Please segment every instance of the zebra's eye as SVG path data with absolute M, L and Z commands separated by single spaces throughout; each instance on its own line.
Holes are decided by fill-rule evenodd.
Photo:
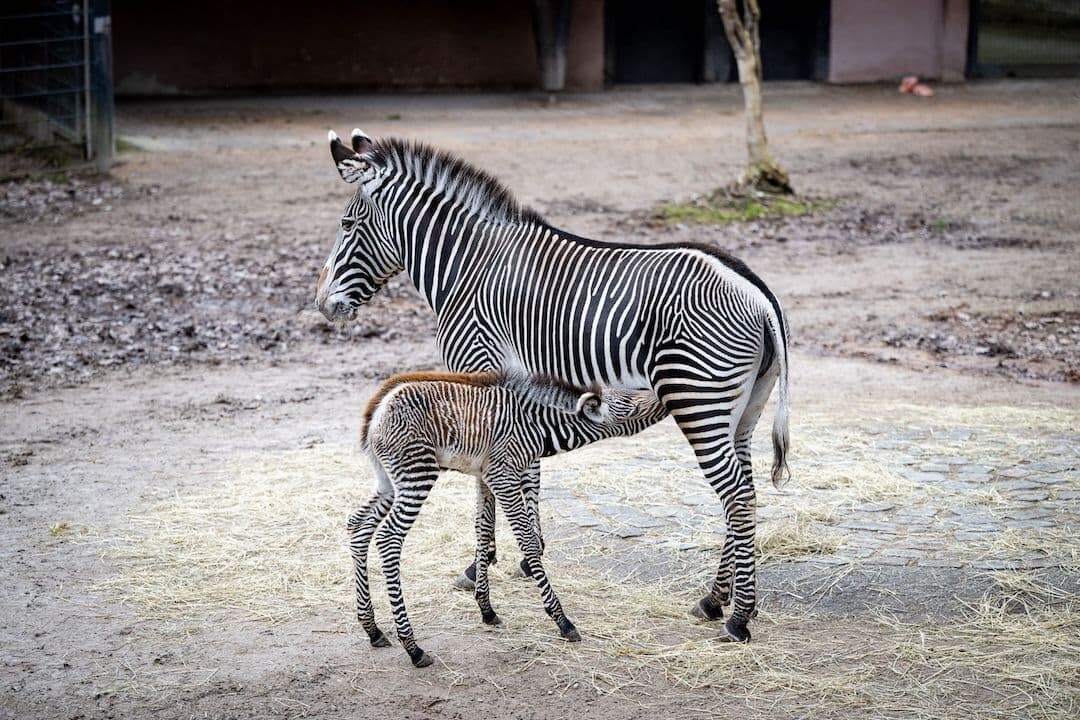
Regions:
M 343 218 L 341 221 L 341 226 L 343 230 L 348 231 L 352 229 L 355 224 L 355 220 Z

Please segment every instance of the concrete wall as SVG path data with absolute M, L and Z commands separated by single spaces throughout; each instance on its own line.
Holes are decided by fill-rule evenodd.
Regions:
M 188 0 L 170 3 L 139 0 L 112 0 L 116 94 L 124 95 L 214 94 L 253 91 L 406 89 L 411 88 L 537 88 L 539 78 L 529 5 L 525 0 L 411 0 L 407 2 L 331 2 L 316 0 L 293 4 L 256 2 L 252 0 Z M 600 89 L 603 85 L 603 0 L 574 0 L 567 51 L 567 89 Z
M 890 81 L 909 74 L 931 79 L 960 80 L 964 78 L 968 30 L 969 0 L 832 0 L 830 30 L 829 81 L 835 83 Z

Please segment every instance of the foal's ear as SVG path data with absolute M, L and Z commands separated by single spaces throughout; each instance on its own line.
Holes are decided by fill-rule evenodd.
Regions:
M 593 392 L 586 392 L 581 395 L 578 401 L 577 409 L 579 414 L 583 415 L 590 420 L 598 424 L 604 422 L 603 411 L 603 404 L 599 395 Z
M 362 155 L 373 149 L 373 143 L 371 139 L 368 135 L 358 128 L 354 128 L 351 133 L 351 145 L 355 153 Z
M 343 180 L 348 183 L 357 182 L 370 168 L 369 162 L 361 157 L 361 153 L 344 145 L 335 132 L 331 130 L 328 135 L 331 155 L 337 169 Z M 354 130 L 353 143 L 354 148 L 359 147 L 369 150 L 371 149 L 371 140 L 359 130 Z M 366 149 L 363 143 L 365 139 L 367 143 Z M 356 133 L 360 135 L 359 143 Z
M 654 415 L 658 413 L 666 413 L 662 405 L 656 395 L 650 391 L 636 391 L 633 396 L 634 410 L 630 416 L 635 419 L 650 415 Z

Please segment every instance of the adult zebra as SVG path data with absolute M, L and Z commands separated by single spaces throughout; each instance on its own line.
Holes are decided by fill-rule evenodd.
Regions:
M 779 396 L 773 431 L 772 482 L 778 485 L 786 468 L 788 437 L 787 328 L 780 304 L 761 279 L 739 260 L 713 248 L 680 244 L 639 246 L 588 240 L 548 226 L 538 214 L 518 204 L 507 189 L 487 174 L 446 153 L 398 139 L 373 140 L 354 129 L 349 148 L 331 131 L 330 152 L 343 181 L 360 184 L 341 217 L 341 226 L 318 283 L 317 306 L 330 320 L 349 320 L 393 276 L 404 269 L 438 317 L 438 342 L 446 364 L 454 372 L 518 367 L 580 386 L 593 384 L 653 390 L 685 435 L 707 480 L 722 501 L 728 528 L 713 588 L 692 611 L 701 618 L 720 619 L 730 599 L 733 611 L 724 628 L 730 640 L 749 641 L 748 623 L 756 608 L 755 543 L 755 496 L 750 459 L 750 436 L 778 378 Z M 540 468 L 529 471 L 536 483 Z

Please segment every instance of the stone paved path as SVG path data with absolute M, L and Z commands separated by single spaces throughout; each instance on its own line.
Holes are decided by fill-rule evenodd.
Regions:
M 831 435 L 829 418 L 810 418 L 793 426 L 792 483 L 780 492 L 759 481 L 759 536 L 773 536 L 777 546 L 772 556 L 766 543 L 764 565 L 779 560 L 867 566 L 906 566 L 992 570 L 1074 568 L 1080 559 L 1080 445 L 1074 418 L 1050 417 L 1047 426 L 1031 426 L 1031 413 L 1001 411 L 1001 417 L 983 418 L 971 411 L 972 424 L 882 422 L 860 428 L 841 428 Z M 723 525 L 719 500 L 707 490 L 677 429 L 669 420 L 634 439 L 610 441 L 552 461 L 545 468 L 543 496 L 548 530 L 583 544 L 604 542 L 618 555 L 650 547 L 685 551 L 718 548 Z M 766 432 L 758 432 L 764 441 L 754 442 L 755 472 L 761 478 L 772 455 Z M 806 548 L 784 547 L 801 532 Z

